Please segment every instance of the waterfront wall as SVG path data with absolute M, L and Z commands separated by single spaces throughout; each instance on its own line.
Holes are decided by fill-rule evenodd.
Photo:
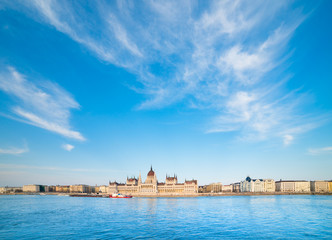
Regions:
M 324 180 L 311 181 L 297 180 L 281 180 L 276 182 L 272 179 L 257 179 L 253 180 L 248 178 L 244 181 L 235 183 L 228 185 L 224 185 L 221 183 L 215 183 L 203 186 L 198 186 L 196 180 L 192 181 L 185 181 L 185 183 L 177 183 L 176 177 L 167 177 L 167 183 L 159 183 L 156 181 L 151 181 L 151 183 L 141 183 L 141 180 L 137 181 L 127 180 L 128 185 L 126 184 L 115 184 L 111 183 L 108 185 L 92 186 L 81 184 L 74 185 L 52 186 L 31 184 L 20 187 L 0 187 L 0 194 L 24 192 L 28 194 L 32 193 L 46 192 L 63 193 L 98 194 L 111 194 L 117 192 L 124 194 L 139 196 L 187 196 L 203 194 L 214 194 L 241 193 L 270 193 L 274 194 L 285 193 L 332 193 L 332 181 Z

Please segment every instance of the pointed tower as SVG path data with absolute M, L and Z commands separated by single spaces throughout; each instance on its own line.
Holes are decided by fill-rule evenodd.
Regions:
M 156 174 L 154 174 L 154 183 L 157 184 L 157 181 Z
M 139 186 L 142 182 L 141 176 L 141 172 L 139 172 L 138 184 Z

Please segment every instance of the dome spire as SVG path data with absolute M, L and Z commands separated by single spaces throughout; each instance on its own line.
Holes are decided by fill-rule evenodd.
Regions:
M 154 176 L 155 174 L 152 168 L 152 164 L 149 172 L 148 171 L 148 176 Z

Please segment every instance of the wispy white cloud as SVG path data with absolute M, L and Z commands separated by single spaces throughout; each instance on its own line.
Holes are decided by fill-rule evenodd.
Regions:
M 138 56 L 139 57 L 143 57 L 143 55 L 138 48 L 134 42 L 129 39 L 127 31 L 125 30 L 114 16 L 112 16 L 109 20 L 109 25 L 113 31 L 116 39 L 119 41 L 122 46 L 123 46 L 130 52 L 134 55 Z
M 25 153 L 29 151 L 28 147 L 20 148 L 16 148 L 12 147 L 10 148 L 5 148 L 7 149 L 1 148 L 0 149 L 0 154 L 4 154 L 17 155 Z
M 66 137 L 82 141 L 85 140 L 81 133 L 72 130 L 69 124 L 70 110 L 73 109 L 79 109 L 79 104 L 64 90 L 56 84 L 48 81 L 40 81 L 38 84 L 28 80 L 25 76 L 16 71 L 12 66 L 7 69 L 3 69 L 0 73 L 0 89 L 9 95 L 14 97 L 18 105 L 11 108 L 11 114 L 3 115 L 17 120 L 51 131 Z
M 179 102 L 184 102 L 190 108 L 215 110 L 215 117 L 206 132 L 238 131 L 243 139 L 263 140 L 269 137 L 279 137 L 287 146 L 296 135 L 318 126 L 318 122 L 310 116 L 301 114 L 301 102 L 306 96 L 297 92 L 289 92 L 281 82 L 286 76 L 276 74 L 279 66 L 283 70 L 283 65 L 291 55 L 288 44 L 293 34 L 305 19 L 305 14 L 298 9 L 294 9 L 290 1 L 279 1 L 269 2 L 258 0 L 248 2 L 242 1 L 168 1 L 161 3 L 157 1 L 135 2 L 128 1 L 106 2 L 100 1 L 87 7 L 65 1 L 47 1 L 35 0 L 22 3 L 24 7 L 15 5 L 16 9 L 22 10 L 39 21 L 49 24 L 75 41 L 85 46 L 101 60 L 124 68 L 137 75 L 138 84 L 131 88 L 147 97 L 137 109 L 148 109 L 159 108 Z
M 308 149 L 308 153 L 312 155 L 317 155 L 321 154 L 332 153 L 332 146 L 328 147 L 318 148 L 312 148 Z
M 85 14 L 90 14 L 78 5 L 73 5 L 67 1 L 62 1 L 62 2 L 50 0 L 46 1 L 38 0 L 33 0 L 22 4 L 31 9 L 41 17 L 41 20 L 51 25 L 61 32 L 68 35 L 69 37 L 88 48 L 102 60 L 129 69 L 136 70 L 132 67 L 135 66 L 136 57 L 140 58 L 143 56 L 141 52 L 126 29 L 122 27 L 115 14 L 108 10 L 109 8 L 106 4 L 98 3 L 92 7 L 92 11 L 98 11 L 104 15 L 99 17 L 98 15 L 90 16 Z M 94 18 L 101 20 L 101 22 L 93 22 Z M 96 38 L 94 37 L 100 35 Z
M 291 135 L 287 134 L 288 135 L 284 135 L 284 140 L 283 138 L 284 145 L 288 145 L 291 144 L 294 139 L 295 138 Z
M 69 151 L 69 152 L 75 148 L 73 145 L 69 144 L 63 144 L 62 147 L 64 150 Z

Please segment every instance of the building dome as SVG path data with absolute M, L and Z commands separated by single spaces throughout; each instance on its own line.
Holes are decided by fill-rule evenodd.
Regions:
M 155 176 L 155 173 L 152 169 L 152 165 L 151 168 L 147 175 L 148 176 Z

